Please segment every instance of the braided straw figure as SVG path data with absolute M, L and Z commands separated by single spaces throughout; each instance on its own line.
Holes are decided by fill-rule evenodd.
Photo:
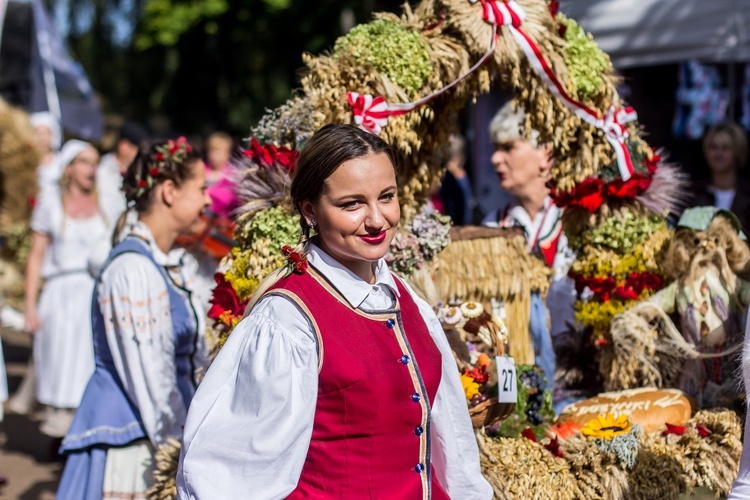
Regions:
M 739 223 L 732 213 L 711 207 L 699 207 L 686 210 L 678 223 L 678 228 L 661 257 L 661 270 L 674 279 L 673 283 L 650 298 L 615 318 L 610 333 L 617 350 L 618 363 L 630 363 L 635 355 L 639 358 L 634 364 L 638 370 L 659 375 L 664 374 L 672 381 L 679 374 L 679 385 L 682 390 L 696 398 L 702 407 L 735 405 L 740 392 L 733 375 L 739 365 L 739 347 L 741 343 L 745 309 L 750 302 L 750 283 L 744 279 L 750 267 L 750 251 L 739 233 Z M 635 336 L 643 337 L 648 348 L 639 352 L 627 347 L 633 344 L 626 340 Z M 680 318 L 678 329 L 667 315 L 675 312 Z M 671 366 L 665 367 L 662 357 L 672 359 Z

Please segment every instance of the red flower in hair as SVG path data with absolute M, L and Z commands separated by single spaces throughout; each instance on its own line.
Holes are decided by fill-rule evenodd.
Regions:
M 152 167 L 149 171 L 149 175 L 152 177 L 157 177 L 159 174 L 159 169 L 155 167 Z
M 155 159 L 158 161 L 165 161 L 166 158 L 164 154 L 160 152 L 157 152 L 155 156 Z
M 281 250 L 282 256 L 286 257 L 287 265 L 290 271 L 298 274 L 302 274 L 307 271 L 308 266 L 307 257 L 304 255 L 292 250 L 291 246 L 284 245 Z
M 140 179 L 138 182 L 138 187 L 143 188 L 147 187 L 147 181 L 144 179 Z
M 294 266 L 294 271 L 299 274 L 302 274 L 307 270 L 308 266 L 307 260 L 301 260 L 297 262 L 296 262 Z

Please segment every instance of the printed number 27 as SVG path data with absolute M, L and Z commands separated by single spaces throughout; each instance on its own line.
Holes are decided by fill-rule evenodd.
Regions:
M 513 379 L 513 369 L 502 369 L 501 373 L 503 381 L 503 384 L 502 388 L 503 392 L 511 392 L 512 388 L 511 384 Z

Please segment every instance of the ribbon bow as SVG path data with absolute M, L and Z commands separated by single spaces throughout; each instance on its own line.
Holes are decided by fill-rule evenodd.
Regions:
M 513 0 L 504 1 L 502 0 L 481 0 L 482 6 L 482 15 L 484 20 L 491 24 L 499 26 L 511 26 L 518 28 L 525 19 L 525 13 L 519 5 Z
M 376 135 L 387 125 L 388 117 L 393 114 L 389 109 L 388 104 L 382 96 L 373 97 L 371 94 L 361 95 L 356 92 L 347 92 L 347 98 L 349 103 L 352 108 L 354 117 L 354 122 L 359 126 L 365 130 Z
M 607 139 L 615 150 L 621 178 L 626 181 L 632 177 L 634 169 L 629 152 L 625 144 L 625 140 L 629 137 L 625 124 L 637 120 L 637 114 L 632 107 L 617 107 L 612 105 L 603 119 L 598 121 L 596 125 L 599 128 L 605 133 Z

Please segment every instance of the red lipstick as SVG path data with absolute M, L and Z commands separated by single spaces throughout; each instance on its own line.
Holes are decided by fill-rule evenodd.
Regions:
M 386 236 L 386 231 L 384 230 L 374 235 L 363 235 L 359 236 L 362 240 L 369 244 L 373 245 L 377 245 L 381 243 L 385 240 Z

